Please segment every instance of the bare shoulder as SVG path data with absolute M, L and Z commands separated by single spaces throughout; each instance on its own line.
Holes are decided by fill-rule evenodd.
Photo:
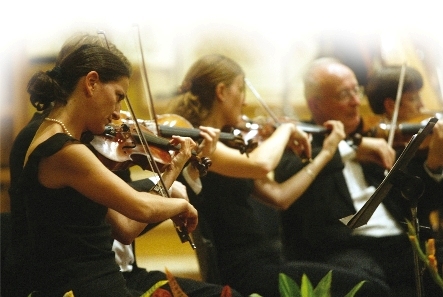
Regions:
M 72 180 L 81 180 L 98 171 L 107 169 L 104 166 L 89 148 L 83 144 L 73 142 L 75 143 L 68 143 L 61 149 L 58 152 L 51 156 L 42 160 L 40 164 L 40 171 L 39 176 L 42 183 L 46 186 L 56 188 L 70 185 Z

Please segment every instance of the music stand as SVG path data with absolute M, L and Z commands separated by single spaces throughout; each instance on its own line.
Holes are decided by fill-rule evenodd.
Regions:
M 405 179 L 408 179 L 408 184 L 413 185 L 405 190 L 403 194 L 409 196 L 414 196 L 417 186 L 416 177 L 407 176 L 404 170 L 424 140 L 432 131 L 433 127 L 438 120 L 437 118 L 431 118 L 424 128 L 421 129 L 418 133 L 413 136 L 401 154 L 388 174 L 377 188 L 368 201 L 364 205 L 349 221 L 346 225 L 351 228 L 354 229 L 366 224 L 384 198 L 392 187 L 392 186 L 401 184 Z M 412 201 L 416 197 L 405 197 Z M 410 183 L 409 181 L 414 181 Z
M 432 117 L 423 129 L 413 136 L 401 154 L 388 174 L 370 198 L 358 212 L 348 221 L 346 225 L 353 229 L 357 228 L 366 224 L 382 201 L 388 193 L 390 189 L 394 186 L 400 189 L 403 197 L 410 201 L 412 217 L 412 223 L 415 229 L 418 238 L 419 227 L 417 215 L 417 207 L 418 201 L 424 191 L 424 186 L 420 178 L 406 173 L 405 169 L 408 164 L 426 137 L 431 133 L 434 126 L 438 119 Z M 422 285 L 422 277 L 418 255 L 414 252 L 415 275 L 416 283 L 417 297 L 421 297 L 423 292 Z M 343 222 L 349 218 L 347 217 L 340 220 Z

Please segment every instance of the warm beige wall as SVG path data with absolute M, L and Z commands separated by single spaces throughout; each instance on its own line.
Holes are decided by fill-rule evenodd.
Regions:
M 287 114 L 302 119 L 310 118 L 304 102 L 301 75 L 307 63 L 314 58 L 319 51 L 318 37 L 321 31 L 293 30 L 289 36 L 287 32 L 274 32 L 243 24 L 201 22 L 184 26 L 176 31 L 170 30 L 159 32 L 147 25 L 140 27 L 148 76 L 157 113 L 162 113 L 168 99 L 173 93 L 190 65 L 202 55 L 212 53 L 221 53 L 229 56 L 238 62 L 244 69 L 248 77 L 262 97 L 277 115 Z M 54 57 L 66 37 L 76 30 L 69 30 L 73 32 L 60 32 L 56 34 L 47 34 L 41 42 L 35 38 L 16 44 L 8 62 L 2 69 L 6 78 L 2 83 L 2 107 L 0 114 L 2 121 L 1 133 L 2 143 L 2 189 L 6 188 L 9 176 L 7 165 L 10 146 L 14 137 L 26 123 L 34 110 L 29 103 L 26 85 L 32 73 L 39 69 L 45 70 L 52 67 L 51 63 L 32 63 L 37 58 Z M 441 94 L 436 81 L 435 68 L 440 67 L 442 61 L 429 59 L 436 50 L 423 51 L 426 45 L 420 44 L 405 33 L 397 35 L 384 31 L 384 35 L 380 35 L 380 40 L 387 40 L 383 48 L 383 59 L 387 64 L 405 61 L 410 65 L 418 68 L 425 76 L 425 86 L 423 90 L 423 97 L 427 108 L 442 110 Z M 103 26 L 109 38 L 128 56 L 135 66 L 130 88 L 129 95 L 139 118 L 149 119 L 148 105 L 139 68 L 140 52 L 136 39 L 136 30 L 130 26 L 115 31 Z M 244 113 L 251 117 L 266 114 L 249 90 L 247 96 L 248 106 Z M 371 114 L 365 101 L 361 109 L 365 115 Z M 85 26 L 80 31 L 96 32 L 96 28 L 89 28 Z M 364 39 L 366 32 L 362 32 L 359 37 Z
M 271 33 L 257 31 L 250 27 L 239 27 L 234 24 L 220 23 L 205 26 L 203 22 L 187 26 L 180 32 L 166 32 L 162 34 L 146 26 L 140 26 L 144 52 L 151 90 L 159 112 L 167 102 L 165 98 L 170 97 L 177 87 L 189 66 L 202 55 L 215 52 L 227 55 L 237 61 L 244 69 L 247 76 L 266 102 L 278 113 L 286 112 L 300 118 L 309 117 L 303 98 L 301 76 L 305 66 L 320 50 L 316 39 L 319 33 L 314 31 L 295 32 L 290 36 L 281 36 L 273 37 Z M 68 33 L 64 32 L 50 38 L 50 33 L 39 44 L 38 40 L 32 39 L 15 48 L 9 64 L 8 77 L 12 81 L 5 86 L 6 93 L 1 98 L 9 108 L 1 110 L 2 117 L 13 115 L 14 122 L 12 127 L 8 127 L 13 135 L 25 124 L 33 109 L 27 102 L 26 84 L 32 72 L 40 68 L 50 67 L 52 65 L 30 65 L 30 59 L 41 58 L 55 55 Z M 427 55 L 425 59 L 417 54 L 417 45 L 412 43 L 405 34 L 384 33 L 380 38 L 386 40 L 383 50 L 383 57 L 386 64 L 405 62 L 416 67 L 425 75 L 425 85 L 423 91 L 423 96 L 427 108 L 441 110 L 441 101 L 435 71 L 429 67 L 438 66 L 441 61 L 431 61 Z M 136 42 L 136 30 L 131 26 L 116 32 L 108 31 L 108 38 L 117 44 L 136 66 L 139 62 L 140 51 Z M 140 77 L 140 70 L 135 66 L 134 76 L 131 83 L 130 96 L 139 111 L 141 117 L 148 117 L 147 101 Z M 259 115 L 265 111 L 260 108 L 252 93 L 248 92 L 247 97 L 248 105 L 247 112 L 249 116 Z M 90 33 L 95 32 L 94 28 L 88 28 Z M 365 31 L 360 35 L 365 37 Z M 429 45 L 435 48 L 435 43 Z

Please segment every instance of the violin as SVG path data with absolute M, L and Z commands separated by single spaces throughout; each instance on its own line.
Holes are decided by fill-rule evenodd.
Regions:
M 137 119 L 140 125 L 147 128 L 150 131 L 166 138 L 176 135 L 185 137 L 189 137 L 196 141 L 201 140 L 200 130 L 196 128 L 193 128 L 192 124 L 182 116 L 173 114 L 156 115 L 157 126 L 153 120 L 145 120 Z M 230 131 L 220 132 L 219 140 L 231 148 L 238 149 L 240 153 L 248 155 L 257 145 L 253 140 L 245 140 L 240 129 L 233 129 Z M 129 113 L 125 111 L 121 111 L 125 121 L 131 122 L 132 119 Z M 158 126 L 158 131 L 155 130 Z
M 243 114 L 236 127 L 236 128 L 240 130 L 245 140 L 254 144 L 254 148 L 263 141 L 264 141 L 272 135 L 279 125 L 285 122 L 289 122 L 293 123 L 304 132 L 311 134 L 325 134 L 330 132 L 330 130 L 322 126 L 308 123 L 304 123 L 287 118 L 282 119 L 281 121 L 275 122 L 273 118 L 267 118 L 262 116 L 256 117 L 253 121 Z M 305 162 L 310 161 L 310 157 L 306 155 L 303 147 L 299 146 L 292 146 L 288 142 L 287 148 L 291 150 Z M 234 128 L 226 127 L 232 129 Z
M 126 164 L 142 164 L 146 166 L 148 164 L 153 173 L 159 178 L 159 182 L 154 187 L 158 188 L 158 192 L 162 197 L 170 198 L 164 181 L 161 174 L 162 172 L 159 168 L 165 169 L 165 166 L 158 166 L 159 159 L 164 163 L 170 164 L 172 160 L 170 155 L 171 151 L 166 149 L 175 147 L 169 143 L 159 142 L 164 145 L 160 150 L 154 149 L 160 145 L 157 142 L 160 138 L 158 136 L 152 137 L 146 131 L 142 131 L 134 112 L 128 96 L 125 96 L 125 102 L 130 111 L 132 116 L 135 121 L 132 128 L 124 123 L 116 130 L 112 128 L 106 130 L 104 134 L 99 136 L 87 135 L 86 143 L 89 143 L 92 148 L 97 151 L 97 155 L 105 156 L 105 152 L 110 156 L 126 156 Z M 188 242 L 194 250 L 196 247 L 186 228 L 184 222 L 174 223 L 174 227 L 182 243 Z M 194 152 L 191 159 L 198 160 L 197 168 L 202 175 L 202 168 L 205 175 L 210 164 L 210 160 L 202 164 Z M 138 38 L 142 60 L 143 68 L 148 90 L 150 89 L 145 65 L 140 33 L 138 26 Z M 98 153 L 99 150 L 109 137 L 118 141 L 112 142 L 111 150 L 101 150 L 102 154 Z M 107 46 L 108 44 L 104 32 L 100 30 L 99 34 L 103 34 Z M 151 107 L 153 108 L 152 96 L 149 91 L 149 97 L 151 100 Z M 157 140 L 155 145 L 150 145 L 154 143 L 153 139 Z M 139 162 L 142 159 L 146 160 L 146 164 L 144 161 Z M 162 154 L 167 151 L 169 154 Z M 142 155 L 144 158 L 137 158 Z M 138 139 L 138 144 L 134 141 Z M 159 155 L 159 151 L 164 152 Z M 159 158 L 160 155 L 165 158 Z M 141 148 L 143 149 L 141 154 Z
M 259 116 L 251 120 L 247 116 L 243 115 L 241 120 L 238 126 L 240 130 L 244 132 L 245 136 L 244 136 L 247 140 L 251 139 L 255 139 L 256 142 L 259 142 L 269 137 L 281 123 L 290 122 L 294 123 L 298 128 L 307 133 L 312 134 L 325 134 L 331 131 L 322 126 L 308 123 L 301 122 L 287 117 L 284 117 L 275 122 L 273 118 L 268 118 Z
M 111 123 L 105 126 L 105 130 L 103 134 L 99 135 L 93 135 L 92 139 L 89 143 L 92 147 L 103 164 L 109 169 L 113 171 L 125 170 L 135 165 L 139 166 L 144 170 L 151 170 L 148 157 L 142 145 L 142 141 L 136 132 L 133 123 L 124 121 L 121 124 Z M 171 152 L 175 152 L 180 150 L 180 146 L 172 145 L 167 138 L 159 137 L 155 135 L 148 129 L 143 129 L 142 134 L 150 146 L 154 161 L 162 173 L 172 161 L 172 157 Z M 194 150 L 189 161 L 198 169 L 200 176 L 206 175 L 211 162 L 208 158 L 199 158 Z
M 392 147 L 395 149 L 404 149 L 411 139 L 413 135 L 417 134 L 419 131 L 425 127 L 428 121 L 424 120 L 418 123 L 412 123 L 406 122 L 397 124 L 393 129 L 394 133 Z M 381 138 L 388 139 L 390 133 L 392 128 L 390 123 L 382 122 L 371 128 L 363 135 L 371 137 L 377 137 Z M 429 135 L 423 142 L 418 150 L 422 150 L 427 148 L 429 144 Z
M 270 117 L 270 119 L 267 119 L 259 125 L 257 129 L 262 132 L 257 134 L 261 141 L 265 137 L 269 137 L 281 123 L 287 122 L 291 122 L 295 124 L 298 128 L 307 133 L 313 134 L 320 133 L 322 134 L 330 132 L 325 127 L 306 123 L 302 123 L 296 120 L 285 117 L 279 119 L 272 111 L 249 80 L 250 79 L 245 78 L 244 81 L 247 86 L 251 91 Z M 292 147 L 292 149 L 298 156 L 304 153 L 301 151 L 297 148 Z M 304 156 L 300 156 L 305 160 L 309 160 L 309 158 L 305 158 Z M 250 125 L 250 129 L 252 129 L 253 125 Z M 249 120 L 244 120 L 247 122 Z
M 416 117 L 408 119 L 409 122 L 403 123 L 399 123 L 398 119 L 401 101 L 406 68 L 406 63 L 403 63 L 400 74 L 394 108 L 388 122 L 381 122 L 369 130 L 368 136 L 371 136 L 385 138 L 390 146 L 395 149 L 404 149 L 414 134 L 417 134 L 420 130 L 424 128 L 431 118 L 429 113 L 426 115 L 423 111 L 419 112 Z M 427 148 L 428 146 L 430 137 L 428 136 L 418 149 Z M 433 117 L 437 119 L 437 116 Z

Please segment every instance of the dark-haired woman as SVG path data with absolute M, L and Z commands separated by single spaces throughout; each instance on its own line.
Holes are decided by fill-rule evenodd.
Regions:
M 36 296 L 61 296 L 71 290 L 75 296 L 131 296 L 111 250 L 113 238 L 129 244 L 148 223 L 155 223 L 171 218 L 189 232 L 193 231 L 197 223 L 197 213 L 194 207 L 184 199 L 178 198 L 166 199 L 160 196 L 135 190 L 105 167 L 86 145 L 80 143 L 81 135 L 88 131 L 94 134 L 101 134 L 108 123 L 119 118 L 120 105 L 128 89 L 131 69 L 120 57 L 109 50 L 97 45 L 83 45 L 62 59 L 52 71 L 36 73 L 29 82 L 28 87 L 32 104 L 40 111 L 52 106 L 51 110 L 39 127 L 26 153 L 23 171 L 12 183 L 11 194 L 23 197 L 27 215 L 13 222 L 14 237 L 27 240 L 23 242 L 29 263 L 30 287 Z M 167 183 L 171 184 L 189 158 L 195 145 L 191 139 L 176 137 L 170 142 L 182 146 L 165 173 Z M 13 219 L 15 214 L 11 205 Z

